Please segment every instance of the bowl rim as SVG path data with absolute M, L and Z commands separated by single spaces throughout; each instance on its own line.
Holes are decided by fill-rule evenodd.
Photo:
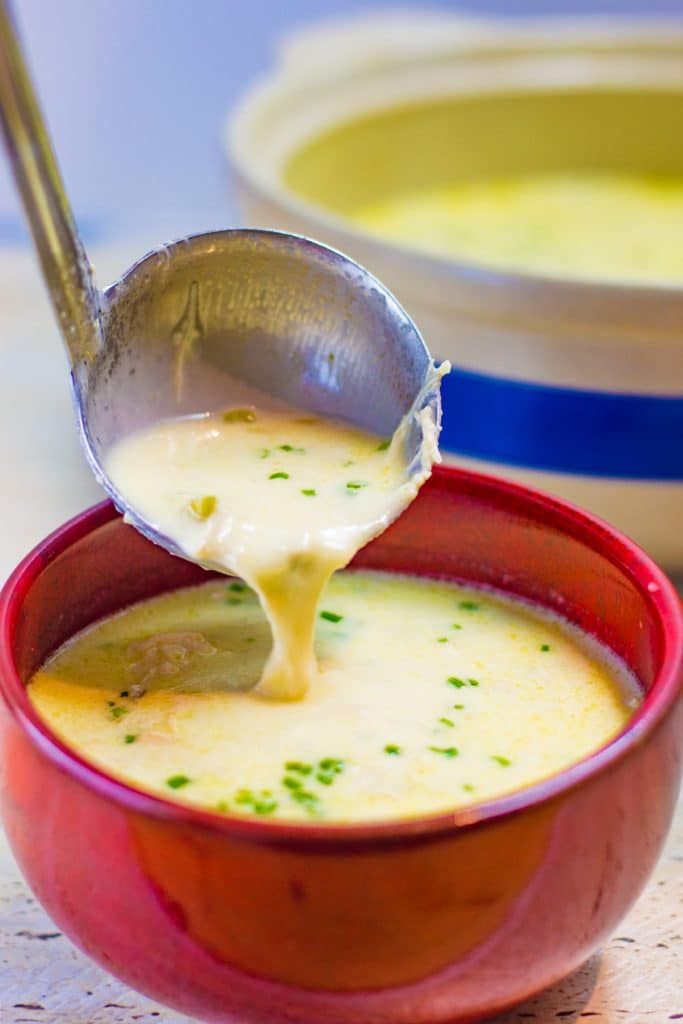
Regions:
M 11 652 L 13 632 L 26 595 L 44 568 L 78 541 L 99 528 L 122 517 L 109 499 L 90 507 L 57 528 L 27 554 L 7 580 L 0 593 L 0 694 L 6 709 L 40 754 L 74 781 L 128 811 L 175 824 L 194 826 L 232 838 L 273 846 L 309 846 L 361 848 L 396 842 L 422 841 L 475 828 L 528 811 L 536 810 L 614 768 L 653 734 L 683 696 L 683 605 L 667 576 L 638 545 L 600 519 L 567 502 L 502 478 L 449 467 L 435 466 L 433 476 L 434 482 L 454 486 L 456 494 L 479 496 L 500 507 L 522 510 L 599 550 L 634 583 L 658 621 L 662 636 L 661 666 L 643 702 L 619 734 L 602 747 L 558 773 L 500 797 L 450 811 L 403 819 L 325 825 L 294 821 L 254 819 L 215 812 L 148 792 L 113 776 L 69 747 L 48 727 L 31 704 Z

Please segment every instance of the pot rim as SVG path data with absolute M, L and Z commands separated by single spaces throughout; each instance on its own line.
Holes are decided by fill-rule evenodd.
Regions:
M 170 824 L 200 827 L 227 837 L 266 845 L 326 848 L 343 846 L 352 850 L 399 841 L 403 843 L 454 834 L 527 811 L 533 811 L 610 771 L 652 736 L 683 695 L 683 606 L 666 575 L 638 546 L 609 525 L 570 504 L 506 480 L 452 468 L 435 467 L 435 481 L 453 485 L 456 493 L 475 494 L 499 506 L 510 506 L 555 527 L 604 553 L 637 587 L 658 622 L 662 636 L 661 666 L 644 701 L 619 735 L 598 750 L 559 773 L 510 794 L 460 809 L 403 820 L 329 825 L 245 819 L 182 804 L 145 791 L 112 776 L 67 746 L 46 724 L 30 702 L 12 654 L 12 639 L 24 598 L 44 567 L 89 533 L 121 517 L 109 500 L 91 507 L 59 527 L 29 553 L 11 575 L 0 593 L 0 695 L 13 719 L 45 759 L 80 784 L 129 811 L 160 819 Z
M 233 172 L 241 183 L 290 216 L 304 221 L 306 226 L 294 229 L 315 235 L 317 226 L 335 232 L 335 246 L 353 251 L 359 242 L 367 248 L 363 261 L 381 260 L 384 268 L 389 260 L 403 268 L 417 298 L 431 282 L 441 280 L 443 289 L 455 284 L 488 295 L 499 292 L 511 297 L 518 295 L 529 320 L 550 318 L 534 316 L 533 305 L 540 300 L 545 308 L 573 310 L 574 324 L 582 320 L 582 303 L 590 304 L 589 323 L 600 321 L 613 328 L 615 317 L 623 330 L 629 326 L 630 308 L 624 315 L 624 300 L 647 304 L 648 341 L 652 339 L 654 329 L 679 341 L 672 318 L 683 313 L 683 284 L 613 280 L 556 275 L 501 267 L 452 258 L 374 235 L 323 205 L 302 197 L 283 183 L 280 166 L 263 173 L 263 154 L 256 151 L 249 135 L 272 99 L 287 89 L 295 107 L 316 84 L 315 74 L 308 81 L 285 63 L 260 77 L 245 91 L 228 113 L 222 131 L 224 151 Z M 422 93 L 403 88 L 398 97 L 386 95 L 382 101 L 336 113 L 323 128 L 314 126 L 288 150 L 290 156 L 329 130 L 368 116 L 379 116 L 401 106 L 473 95 L 490 96 L 529 92 L 574 92 L 602 86 L 618 89 L 637 84 L 639 80 L 597 75 L 588 79 L 570 75 L 557 81 L 546 71 L 554 63 L 571 59 L 571 50 L 550 47 L 540 35 L 536 50 L 484 51 L 465 44 L 457 55 L 462 68 L 492 59 L 508 66 L 539 65 L 538 74 L 525 75 L 522 82 L 489 81 L 477 88 L 455 84 Z M 629 49 L 640 40 L 666 45 L 667 39 L 676 53 L 676 91 L 683 91 L 683 19 L 663 25 L 659 36 L 653 26 L 648 34 L 645 23 L 631 26 L 609 46 L 597 30 L 595 38 L 604 45 L 582 55 L 581 71 L 618 58 L 657 67 L 656 49 L 640 54 Z M 369 80 L 374 76 L 400 75 L 408 67 L 412 74 L 419 63 L 429 69 L 445 59 L 446 52 L 419 53 L 414 62 L 388 57 L 387 63 L 338 69 L 337 76 L 319 77 L 318 86 L 343 92 L 347 83 Z M 579 44 L 590 45 L 590 26 L 574 18 L 567 25 L 580 24 Z M 643 89 L 665 88 L 666 76 L 660 81 L 644 76 L 639 83 Z

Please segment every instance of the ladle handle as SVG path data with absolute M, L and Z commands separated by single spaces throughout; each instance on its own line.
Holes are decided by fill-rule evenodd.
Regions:
M 92 357 L 99 346 L 99 297 L 84 248 L 78 234 L 15 27 L 14 20 L 7 0 L 0 0 L 0 116 L 6 148 L 40 260 L 51 299 L 72 364 L 76 366 Z

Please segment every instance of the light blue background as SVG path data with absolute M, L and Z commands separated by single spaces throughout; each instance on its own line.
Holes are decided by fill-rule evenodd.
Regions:
M 228 226 L 233 220 L 227 173 L 220 146 L 220 131 L 226 112 L 255 76 L 272 65 L 277 37 L 288 30 L 327 16 L 374 10 L 380 5 L 354 0 L 240 0 L 15 0 L 18 17 L 74 209 L 89 242 L 134 237 L 148 246 L 189 232 Z M 553 13 L 570 12 L 683 13 L 683 0 L 553 3 L 487 0 L 468 6 L 471 13 Z M 22 239 L 23 227 L 11 181 L 4 165 L 0 171 L 0 240 Z M 392 7 L 463 10 L 463 4 L 440 2 L 425 4 L 398 1 Z

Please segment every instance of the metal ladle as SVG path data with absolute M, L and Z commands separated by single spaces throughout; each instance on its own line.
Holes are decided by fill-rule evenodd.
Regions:
M 82 443 L 93 472 L 119 508 L 142 533 L 178 555 L 176 544 L 137 514 L 116 491 L 103 466 L 108 451 L 121 437 L 162 419 L 227 408 L 247 385 L 311 412 L 339 418 L 383 436 L 390 436 L 418 398 L 440 420 L 439 382 L 419 396 L 431 374 L 432 360 L 414 324 L 390 293 L 371 274 L 342 254 L 302 237 L 266 230 L 236 229 L 191 236 L 156 249 L 137 262 L 111 287 L 99 292 L 72 215 L 7 2 L 0 0 L 0 108 L 6 146 L 70 362 L 72 390 Z M 423 437 L 418 419 L 407 439 L 408 462 L 417 458 Z

